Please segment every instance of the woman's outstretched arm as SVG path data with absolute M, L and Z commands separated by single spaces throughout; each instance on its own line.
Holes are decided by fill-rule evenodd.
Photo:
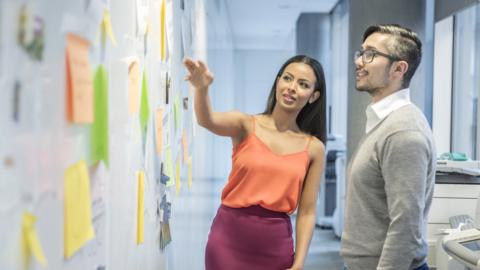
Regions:
M 196 61 L 186 57 L 184 64 L 188 71 L 188 74 L 185 79 L 189 81 L 194 89 L 194 109 L 199 124 L 217 135 L 228 136 L 234 138 L 239 138 L 243 136 L 245 123 L 249 120 L 246 114 L 237 111 L 223 112 L 215 112 L 212 108 L 208 91 L 209 87 L 213 81 L 213 75 L 203 61 Z

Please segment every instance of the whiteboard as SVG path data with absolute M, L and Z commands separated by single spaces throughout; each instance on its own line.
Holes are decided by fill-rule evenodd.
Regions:
M 4 95 L 0 100 L 0 269 L 23 269 L 20 245 L 23 212 L 28 211 L 37 217 L 35 228 L 48 264 L 42 267 L 33 257 L 29 269 L 93 269 L 172 269 L 167 262 L 175 259 L 170 246 L 162 251 L 159 247 L 158 237 L 160 225 L 157 213 L 158 200 L 166 193 L 174 204 L 176 187 L 166 187 L 157 181 L 164 155 L 155 152 L 154 110 L 162 107 L 165 115 L 163 145 L 170 146 L 174 161 L 180 159 L 182 194 L 188 194 L 186 179 L 187 168 L 182 155 L 181 134 L 187 134 L 189 149 L 193 149 L 195 127 L 192 109 L 192 98 L 183 80 L 185 73 L 181 64 L 184 55 L 206 55 L 206 30 L 201 29 L 192 34 L 192 26 L 200 15 L 205 16 L 205 11 L 197 11 L 203 2 L 166 0 L 168 53 L 167 61 L 160 61 L 160 9 L 162 0 L 115 1 L 105 0 L 0 0 L 0 86 Z M 89 57 L 92 73 L 101 64 L 106 68 L 109 78 L 108 96 L 109 164 L 90 162 L 91 125 L 67 123 L 65 115 L 66 86 L 65 51 L 67 33 L 74 33 L 90 40 Z M 81 160 L 88 160 L 93 226 L 96 235 L 69 258 L 64 258 L 64 169 Z M 122 59 L 132 56 L 138 57 L 141 71 L 146 70 L 150 112 L 146 133 L 142 136 L 138 113 L 131 115 L 128 110 L 128 64 Z M 34 29 L 43 29 L 43 51 L 41 60 L 35 58 L 35 52 L 19 43 L 20 15 L 22 8 L 27 9 L 30 22 L 25 28 L 28 44 L 35 38 Z M 137 219 L 137 190 L 136 173 L 139 169 L 145 172 L 144 211 L 144 243 L 136 245 Z M 97 19 L 104 14 L 90 14 L 91 6 L 100 6 L 109 11 L 117 46 L 109 40 L 102 46 Z M 147 20 L 149 31 L 147 38 L 140 32 L 138 7 L 143 7 L 142 14 Z M 173 102 L 177 97 L 180 101 L 181 119 L 175 124 L 173 117 Z M 168 105 L 165 92 L 167 71 L 171 79 Z M 183 107 L 183 98 L 188 99 L 187 108 Z M 182 28 L 190 31 L 182 35 Z M 188 13 L 189 20 L 181 19 Z

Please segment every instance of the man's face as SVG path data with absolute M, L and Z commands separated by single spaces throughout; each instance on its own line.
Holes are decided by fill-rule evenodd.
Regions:
M 365 91 L 372 95 L 377 93 L 388 86 L 391 82 L 389 73 L 392 62 L 389 58 L 383 55 L 377 54 L 375 52 L 388 55 L 389 53 L 386 45 L 391 37 L 387 34 L 373 33 L 365 40 L 361 47 L 361 49 L 364 53 L 364 57 L 355 58 L 356 74 L 356 89 L 360 91 Z M 372 62 L 367 62 L 362 61 L 366 58 Z M 372 55 L 373 50 L 373 57 L 365 57 L 365 56 Z

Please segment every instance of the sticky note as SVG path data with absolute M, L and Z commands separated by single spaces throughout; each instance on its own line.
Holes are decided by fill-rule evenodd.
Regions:
M 187 158 L 187 181 L 189 189 L 192 187 L 193 180 L 192 163 L 192 158 L 191 156 Z
M 180 126 L 181 113 L 180 110 L 180 103 L 178 95 L 176 95 L 174 101 L 173 107 L 174 123 L 175 130 L 177 130 Z
M 129 65 L 128 68 L 128 97 L 129 111 L 130 115 L 137 113 L 139 110 L 139 83 L 140 73 L 139 64 L 137 60 L 132 60 Z
M 188 159 L 189 155 L 188 140 L 185 130 L 182 133 L 182 137 L 181 142 L 182 140 L 183 156 L 183 161 L 186 163 Z
M 148 93 L 148 83 L 146 75 L 146 71 L 144 69 L 142 83 L 142 88 L 140 106 L 140 125 L 142 133 L 142 134 L 145 133 L 147 126 L 150 111 Z
M 109 164 L 109 144 L 108 101 L 108 75 L 103 65 L 100 65 L 97 69 L 94 78 L 94 117 L 94 121 L 91 128 L 91 147 L 90 151 L 93 164 L 98 161 L 103 160 L 107 168 Z
M 162 0 L 161 6 L 160 9 L 160 52 L 161 60 L 164 61 L 166 60 L 166 41 L 167 43 L 166 36 L 166 0 Z
M 144 183 L 145 175 L 143 171 L 137 171 L 136 176 L 137 174 L 137 193 L 138 191 L 137 200 L 137 231 L 136 244 L 138 245 L 143 243 L 144 241 Z
M 148 2 L 143 0 L 136 0 L 136 19 L 137 17 L 136 24 L 136 35 L 141 36 L 139 35 L 144 35 L 146 31 L 146 20 L 148 12 Z
M 64 257 L 69 258 L 77 251 L 88 241 L 94 237 L 94 231 L 92 223 L 91 194 L 90 196 L 90 181 L 86 162 L 82 160 L 66 169 L 64 183 Z
M 35 228 L 35 224 L 37 219 L 34 215 L 28 212 L 24 212 L 22 219 L 22 255 L 24 262 L 25 268 L 28 268 L 30 261 L 32 255 L 39 263 L 43 265 L 47 265 L 47 261 L 46 259 Z
M 102 29 L 107 35 L 111 41 L 114 45 L 117 45 L 117 43 L 113 30 L 111 22 L 111 18 L 110 13 L 108 10 L 105 10 L 104 13 L 102 23 L 101 22 Z
M 89 43 L 87 40 L 73 34 L 68 34 L 66 42 L 66 112 L 67 120 L 72 123 L 93 123 L 93 90 L 92 77 L 89 60 Z
M 155 112 L 155 123 L 156 147 L 156 152 L 159 156 L 162 152 L 163 144 L 163 109 L 161 108 L 157 108 Z

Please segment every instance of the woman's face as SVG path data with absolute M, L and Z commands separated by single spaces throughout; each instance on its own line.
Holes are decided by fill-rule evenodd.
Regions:
M 304 107 L 306 103 L 315 101 L 319 97 L 319 92 L 314 90 L 316 82 L 316 77 L 312 68 L 308 65 L 304 63 L 291 63 L 285 68 L 283 72 L 277 80 L 276 89 L 276 105 L 281 106 L 281 107 L 290 111 L 299 111 Z

